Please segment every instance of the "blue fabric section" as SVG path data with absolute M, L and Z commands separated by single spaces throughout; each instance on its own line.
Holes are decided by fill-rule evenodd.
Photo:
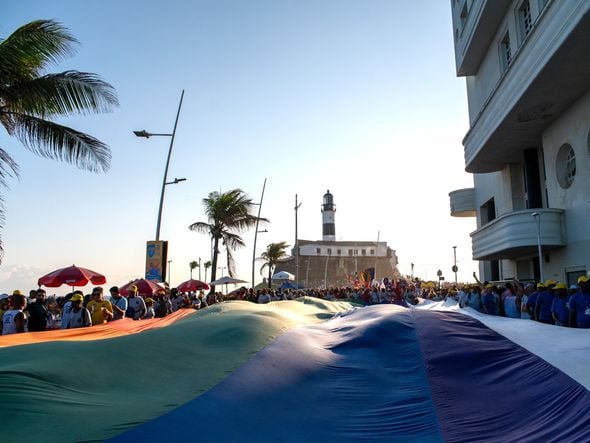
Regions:
M 365 441 L 438 442 L 442 439 L 411 315 L 405 308 L 391 305 L 379 305 L 353 311 L 315 327 L 301 328 L 288 331 L 217 386 L 196 399 L 173 411 L 127 432 L 112 440 L 118 442 L 174 442 L 178 441 L 253 442 L 342 442 Z
M 535 355 L 486 327 L 479 321 L 458 313 L 414 310 L 412 313 L 419 338 L 444 439 L 449 442 L 538 442 L 561 441 L 575 442 L 590 441 L 590 392 L 565 374 Z M 547 346 L 559 346 L 559 343 L 547 343 Z

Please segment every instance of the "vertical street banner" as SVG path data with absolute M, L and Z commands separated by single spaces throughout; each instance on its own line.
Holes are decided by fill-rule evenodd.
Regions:
M 165 281 L 166 274 L 167 254 L 167 241 L 148 241 L 146 247 L 146 264 L 145 279 L 160 282 Z

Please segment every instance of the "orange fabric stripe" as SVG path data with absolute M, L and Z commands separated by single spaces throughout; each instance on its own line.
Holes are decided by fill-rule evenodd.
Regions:
M 181 309 L 163 318 L 157 318 L 146 320 L 140 320 L 136 321 L 129 318 L 125 318 L 116 321 L 90 327 L 70 329 L 51 330 L 42 332 L 32 332 L 12 334 L 4 336 L 0 336 L 0 348 L 21 345 L 54 341 L 87 341 L 107 339 L 141 332 L 156 328 L 165 327 L 183 318 L 197 312 L 192 309 Z

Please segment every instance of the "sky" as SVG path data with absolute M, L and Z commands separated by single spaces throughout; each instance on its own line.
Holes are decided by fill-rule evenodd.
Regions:
M 106 0 L 99 2 L 24 0 L 0 5 L 0 38 L 5 38 L 21 25 L 36 19 L 56 19 L 79 40 L 75 55 L 51 67 L 51 73 L 73 69 L 97 74 L 116 88 L 120 104 L 112 113 L 68 117 L 58 122 L 90 134 L 109 145 L 112 155 L 111 169 L 102 175 L 80 170 L 73 165 L 36 157 L 0 127 L 0 145 L 18 162 L 20 178 L 10 179 L 4 191 L 6 218 L 1 234 L 5 253 L 0 269 L 0 292 L 34 289 L 40 275 L 74 264 L 105 274 L 108 285 L 121 285 L 144 274 L 146 241 L 154 239 L 163 174 L 170 141 L 168 137 L 137 138 L 132 130 L 172 133 L 182 89 L 185 93 L 167 179 L 186 178 L 185 182 L 166 187 L 160 238 L 168 241 L 172 286 L 190 278 L 189 262 L 210 260 L 210 237 L 187 230 L 192 222 L 207 221 L 201 200 L 211 192 L 241 188 L 257 203 L 267 179 L 261 215 L 271 220 L 258 237 L 256 257 L 272 242 L 294 243 L 296 193 L 301 204 L 298 213 L 299 239 L 321 240 L 321 197 L 329 189 L 336 205 L 336 239 L 352 241 L 383 241 L 397 252 L 401 274 L 409 274 L 413 262 L 415 276 L 435 280 L 438 268 L 452 281 L 453 245 L 456 249 L 459 281 L 471 281 L 478 264 L 472 260 L 470 232 L 476 230 L 475 218 L 451 218 L 448 192 L 473 186 L 472 176 L 464 171 L 462 139 L 468 129 L 465 80 L 455 74 L 450 2 L 444 1 L 409 2 L 398 0 L 218 0 L 198 1 Z M 251 279 L 254 231 L 242 233 L 246 246 L 235 253 L 238 278 Z M 256 279 L 263 280 L 256 262 Z M 57 288 L 54 293 L 63 294 L 68 288 Z

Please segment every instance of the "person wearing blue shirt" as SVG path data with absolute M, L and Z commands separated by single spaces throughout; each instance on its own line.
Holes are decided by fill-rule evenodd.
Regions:
M 483 301 L 483 312 L 490 315 L 497 315 L 496 313 L 497 307 L 496 298 L 493 292 L 494 286 L 495 285 L 489 284 L 485 286 L 484 293 L 482 297 Z
M 590 278 L 587 276 L 581 276 L 578 280 L 578 284 L 581 290 L 570 298 L 570 326 L 580 328 L 590 328 Z
M 556 295 L 554 299 L 551 307 L 551 311 L 552 315 L 555 325 L 562 326 L 569 326 L 569 310 L 567 305 L 568 301 L 567 286 L 563 283 L 558 283 L 554 288 Z
M 545 285 L 541 282 L 537 284 L 536 291 L 529 295 L 526 306 L 527 306 L 527 311 L 530 315 L 533 320 L 538 320 L 535 316 L 537 299 L 540 293 L 545 290 Z
M 472 291 L 468 294 L 467 299 L 466 306 L 468 306 L 478 311 L 481 311 L 481 295 L 480 291 L 481 291 L 479 286 L 475 286 L 470 290 Z
M 546 290 L 540 293 L 537 298 L 537 302 L 535 308 L 535 318 L 540 322 L 548 324 L 555 324 L 552 316 L 551 309 L 552 304 L 555 297 L 554 288 L 557 283 L 552 280 L 548 280 L 545 284 Z

